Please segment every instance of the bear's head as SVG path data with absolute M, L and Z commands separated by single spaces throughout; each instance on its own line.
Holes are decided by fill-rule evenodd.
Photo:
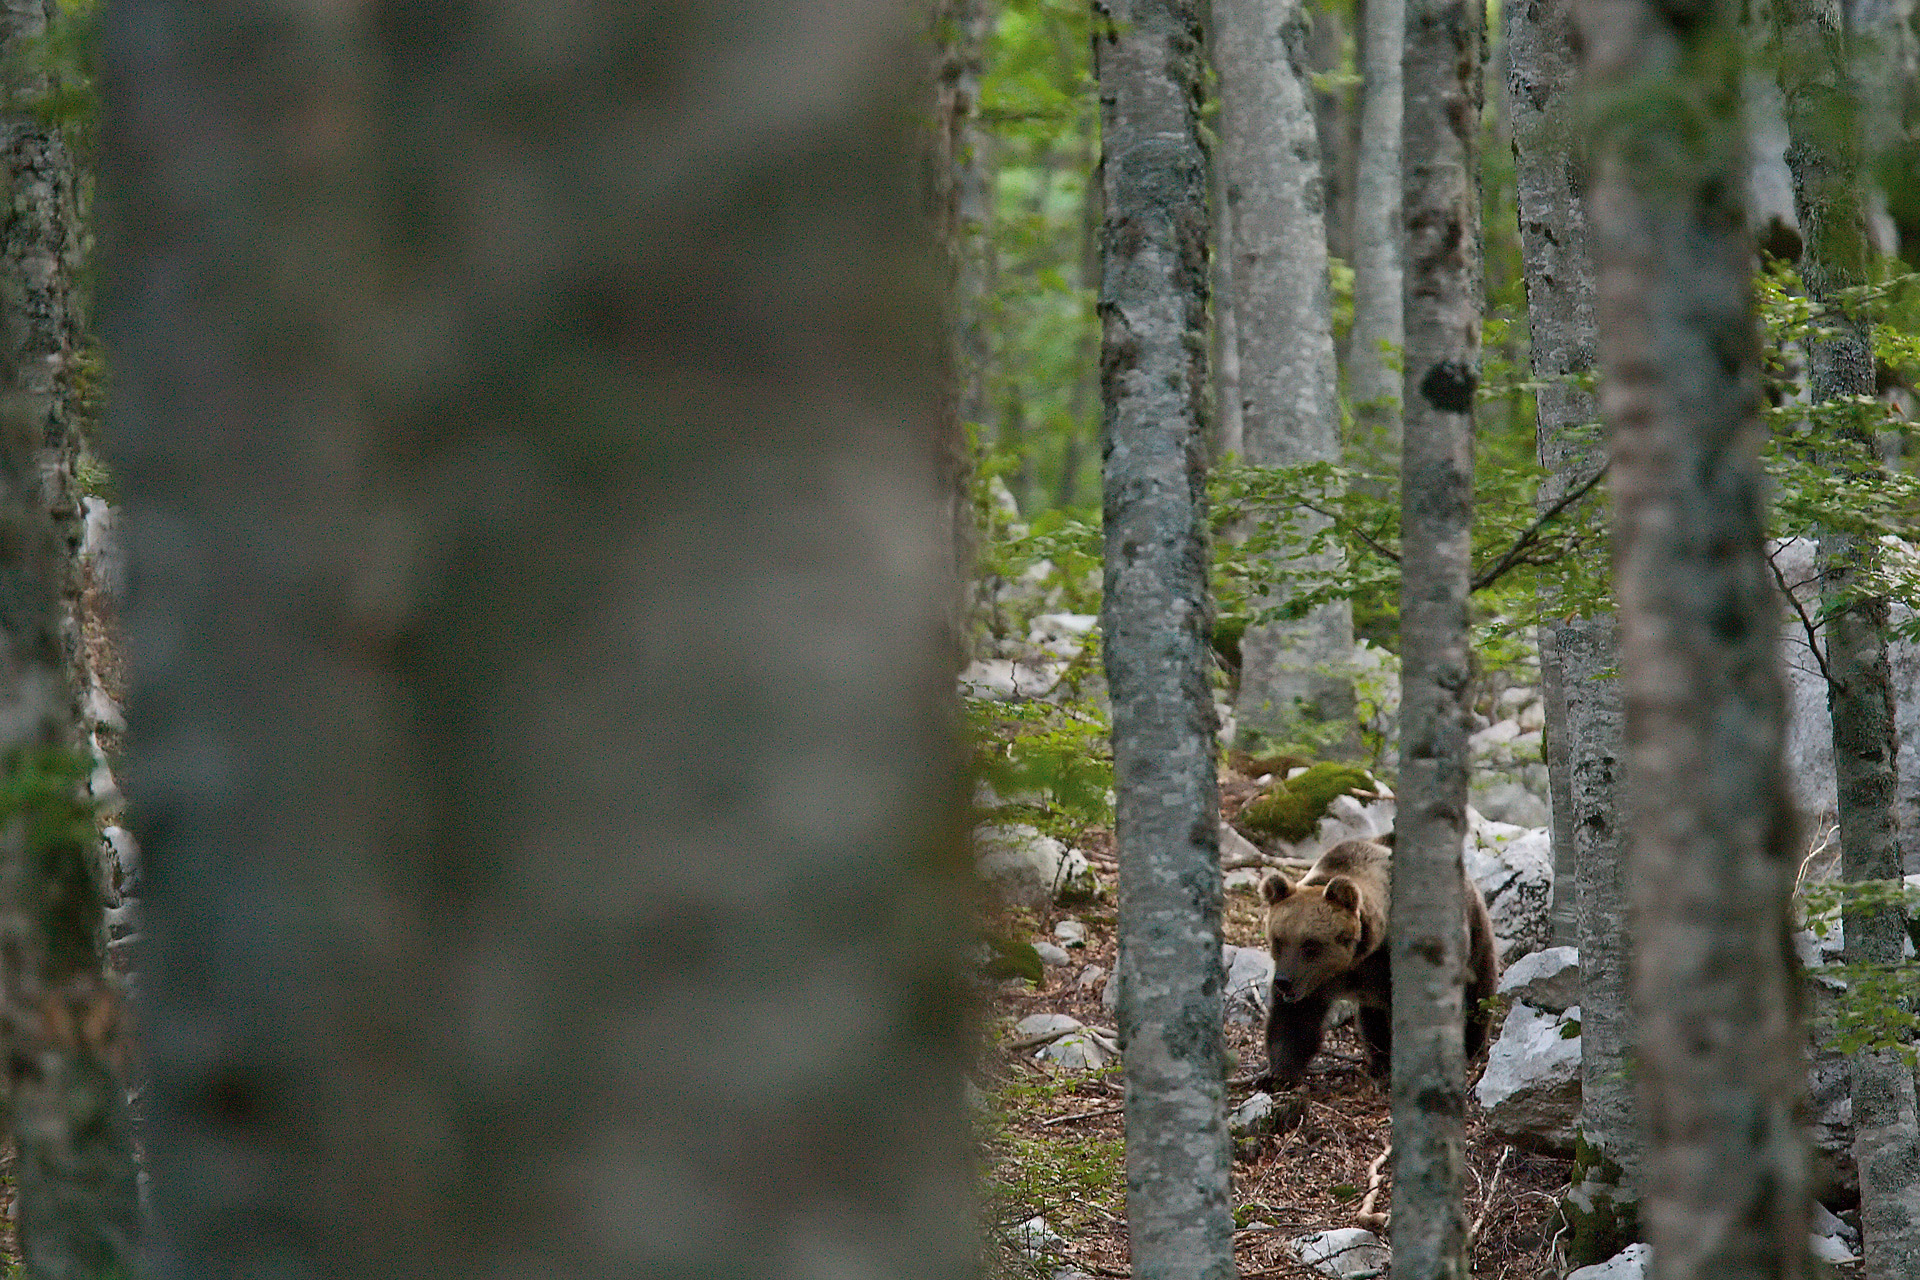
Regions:
M 1295 883 L 1279 872 L 1271 872 L 1261 883 L 1261 892 L 1268 905 L 1267 927 L 1270 949 L 1275 967 L 1274 998 L 1290 1003 L 1313 996 L 1353 968 L 1379 945 L 1378 929 L 1370 923 L 1378 909 L 1369 907 L 1361 883 L 1345 875 L 1333 875 L 1323 884 Z

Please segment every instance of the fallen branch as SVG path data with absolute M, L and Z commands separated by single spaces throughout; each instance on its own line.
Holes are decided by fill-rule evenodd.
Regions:
M 1392 1153 L 1392 1144 L 1389 1140 L 1370 1166 L 1368 1172 L 1368 1188 L 1354 1219 L 1357 1224 L 1376 1233 L 1386 1229 L 1391 1213 L 1376 1213 L 1375 1207 L 1385 1181 L 1385 1166 Z
M 1469 1251 L 1473 1248 L 1488 1217 L 1502 1172 L 1513 1150 L 1512 1145 L 1507 1145 L 1503 1149 L 1487 1187 L 1483 1200 L 1482 1209 L 1469 1230 L 1467 1240 Z
M 1124 1106 L 1100 1109 L 1050 1118 L 1040 1122 L 1040 1127 L 1048 1127 L 1083 1120 L 1124 1114 Z

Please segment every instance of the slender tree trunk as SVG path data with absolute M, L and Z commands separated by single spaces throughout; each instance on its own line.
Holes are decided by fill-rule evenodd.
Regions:
M 992 28 L 992 8 L 987 0 L 939 0 L 934 16 L 936 60 L 932 167 L 939 238 L 946 255 L 946 338 L 942 403 L 942 473 L 957 581 L 969 579 L 976 536 L 971 498 L 972 462 L 967 430 L 983 429 L 988 419 L 987 373 L 990 356 L 985 307 L 989 284 L 988 263 L 991 182 L 986 150 L 987 136 L 978 123 L 980 80 L 986 43 Z M 955 594 L 954 654 L 962 665 L 968 660 L 969 627 L 960 595 Z
M 1473 480 L 1473 407 L 1480 353 L 1481 262 L 1478 171 L 1484 7 L 1475 0 L 1410 0 L 1404 68 L 1406 99 L 1403 201 L 1407 255 L 1405 298 L 1407 349 L 1404 401 L 1401 632 L 1403 671 L 1401 750 L 1390 934 L 1393 986 L 1394 1274 L 1404 1280 L 1465 1280 L 1470 1274 L 1462 1196 L 1464 1133 L 1463 977 L 1466 971 L 1462 855 L 1466 824 L 1469 649 L 1468 618 Z
M 1860 102 L 1851 76 L 1852 41 L 1839 12 L 1816 0 L 1780 0 L 1776 12 L 1781 48 L 1780 74 L 1790 141 L 1786 152 L 1802 239 L 1801 274 L 1810 295 L 1823 308 L 1822 333 L 1809 341 L 1810 391 L 1814 403 L 1875 394 L 1875 369 L 1870 322 L 1844 309 L 1842 292 L 1868 282 L 1871 254 L 1867 235 Z M 1861 576 L 1873 570 L 1877 543 L 1829 529 L 1820 535 L 1816 557 L 1822 580 L 1825 658 L 1837 788 L 1843 878 L 1849 881 L 1897 881 L 1902 871 L 1894 817 L 1898 742 L 1885 634 L 1889 610 L 1885 597 L 1861 596 Z M 1913 1072 L 1891 1050 L 1857 1054 L 1851 1065 L 1855 1161 L 1859 1170 L 1865 1275 L 1877 1280 L 1920 1276 L 1920 1134 L 1917 1130 Z M 1843 926 L 1849 964 L 1900 965 L 1906 938 L 1904 912 L 1896 907 L 1848 909 Z M 1850 443 L 1870 456 L 1876 443 L 1860 430 Z
M 1566 1212 L 1571 1226 L 1568 1260 L 1578 1266 L 1602 1262 L 1637 1237 L 1638 1140 L 1630 1063 L 1628 892 L 1624 834 L 1619 812 L 1625 729 L 1613 616 L 1578 618 L 1552 599 L 1543 601 L 1543 667 L 1550 669 L 1546 702 L 1555 813 L 1556 929 L 1570 916 L 1581 962 L 1582 1099 L 1579 1150 Z M 1508 8 L 1509 98 L 1516 164 L 1516 201 L 1528 302 L 1533 372 L 1542 387 L 1536 394 L 1539 459 L 1548 474 L 1539 501 L 1553 503 L 1593 476 L 1605 453 L 1584 429 L 1599 416 L 1593 396 L 1574 383 L 1596 363 L 1592 261 L 1582 196 L 1580 130 L 1572 49 L 1573 0 L 1544 0 Z
M 11 0 L 0 13 L 0 55 L 11 73 L 1 130 L 12 197 L 0 236 L 0 292 L 8 384 L 0 425 L 0 522 L 9 559 L 0 594 L 0 636 L 9 657 L 0 759 L 6 797 L 0 808 L 0 948 L 7 956 L 0 988 L 22 1263 L 31 1280 L 83 1280 L 132 1271 L 139 1219 L 133 1137 L 123 1075 L 126 1053 L 119 1001 L 99 946 L 104 937 L 100 840 L 86 792 L 92 765 L 78 717 L 78 523 L 73 471 L 77 450 L 71 372 L 78 327 L 74 290 L 80 255 L 74 165 L 60 133 L 33 117 L 32 107 L 44 87 L 24 65 L 29 45 L 43 35 L 49 15 L 45 0 Z
M 1245 459 L 1261 466 L 1287 466 L 1339 459 L 1337 373 L 1331 334 L 1331 303 L 1326 244 L 1325 201 L 1307 55 L 1307 19 L 1300 0 L 1214 0 L 1214 49 L 1221 96 L 1221 152 L 1233 239 L 1230 249 Z M 1250 627 L 1242 641 L 1243 660 L 1236 712 L 1240 733 L 1289 744 L 1319 745 L 1316 736 L 1348 749 L 1357 743 L 1353 720 L 1351 607 L 1344 603 L 1319 609 L 1304 620 Z
M 1729 2 L 1678 9 L 1648 0 L 1580 0 L 1577 11 L 1593 105 L 1596 182 L 1590 197 L 1603 373 L 1602 408 L 1612 433 L 1616 561 L 1628 719 L 1634 1014 L 1641 1034 L 1634 1059 L 1648 1144 L 1643 1154 L 1643 1210 L 1658 1280 L 1807 1275 L 1808 1153 L 1796 1113 L 1804 1088 L 1803 994 L 1789 934 L 1789 898 L 1796 867 L 1793 812 L 1782 765 L 1784 694 L 1774 589 L 1765 563 L 1759 347 L 1749 299 L 1753 250 L 1743 219 L 1745 156 L 1740 108 L 1740 47 Z
M 142 1006 L 161 1277 L 869 1277 L 971 1276 L 957 959 L 965 874 L 945 604 L 952 578 L 937 484 L 935 264 L 924 241 L 915 129 L 927 119 L 924 63 L 900 6 L 785 1 L 740 7 L 582 5 L 553 0 L 294 7 L 260 0 L 124 0 L 107 7 L 107 189 L 117 193 L 107 303 L 117 373 L 111 415 L 141 580 L 133 609 L 132 785 L 150 870 Z
M 1146 1280 L 1225 1280 L 1233 1275 L 1222 1025 L 1221 927 L 1213 711 L 1209 687 L 1204 398 L 1207 390 L 1208 170 L 1197 116 L 1204 46 L 1193 0 L 1119 0 L 1096 11 L 1094 49 L 1102 106 L 1104 208 L 1101 287 L 1105 557 L 1103 652 L 1111 695 L 1120 881 L 1119 1030 L 1125 1049 L 1128 1215 L 1134 1275 Z
M 1403 122 L 1402 62 L 1405 28 L 1405 0 L 1362 0 L 1360 118 L 1353 239 L 1353 321 L 1349 337 L 1347 364 L 1348 394 L 1364 447 L 1381 451 L 1388 460 L 1396 456 L 1400 438 L 1401 353 L 1405 343 L 1401 254 L 1401 141 Z

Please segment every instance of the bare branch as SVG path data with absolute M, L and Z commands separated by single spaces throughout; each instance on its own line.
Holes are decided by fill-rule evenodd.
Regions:
M 1769 555 L 1766 560 L 1780 590 L 1799 619 L 1806 634 L 1807 643 L 1824 680 L 1831 681 L 1831 674 L 1827 662 L 1818 642 L 1818 628 L 1787 583 L 1773 556 Z
M 1491 585 L 1512 568 L 1521 563 L 1538 564 L 1551 562 L 1522 558 L 1537 543 L 1544 528 L 1568 508 L 1584 498 L 1607 472 L 1611 464 L 1610 460 L 1601 465 L 1591 476 L 1557 500 L 1543 512 L 1494 565 L 1473 578 L 1471 590 L 1478 591 Z

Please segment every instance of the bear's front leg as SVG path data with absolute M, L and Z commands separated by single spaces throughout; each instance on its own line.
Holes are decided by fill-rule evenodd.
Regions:
M 1290 1088 L 1298 1084 L 1323 1040 L 1325 1017 L 1330 1003 L 1323 997 L 1309 997 L 1289 1002 L 1279 998 L 1278 992 L 1272 994 L 1267 1025 L 1268 1072 L 1261 1082 L 1272 1087 Z
M 1361 1037 L 1367 1057 L 1368 1070 L 1376 1079 L 1389 1078 L 1391 1070 L 1392 1019 L 1391 1009 L 1362 1004 L 1358 1014 Z

